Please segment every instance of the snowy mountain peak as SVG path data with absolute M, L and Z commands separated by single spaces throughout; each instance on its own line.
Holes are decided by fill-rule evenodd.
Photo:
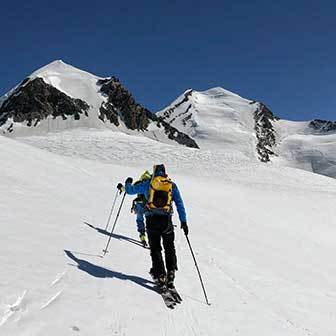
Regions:
M 134 132 L 162 142 L 177 143 L 191 147 L 198 148 L 196 142 L 170 125 L 160 120 L 148 110 L 136 102 L 131 93 L 125 89 L 118 79 L 114 77 L 102 78 L 67 64 L 60 60 L 56 60 L 34 72 L 20 84 L 1 99 L 2 103 L 0 107 L 0 130 L 4 133 L 10 133 L 18 135 L 39 133 L 54 130 L 62 130 L 75 127 L 106 128 L 116 131 L 127 133 Z
M 32 73 L 29 77 L 31 78 L 39 76 L 49 72 L 65 73 L 70 72 L 85 72 L 71 65 L 66 63 L 61 60 L 56 60 L 38 69 Z
M 255 128 L 254 113 L 257 108 L 256 104 L 249 100 L 243 98 L 238 95 L 220 87 L 215 87 L 205 91 L 187 90 L 167 107 L 156 114 L 176 128 L 194 138 L 202 148 L 209 148 L 234 152 L 239 152 L 251 158 L 256 158 L 255 150 L 251 150 L 251 146 L 255 146 Z
M 258 159 L 263 162 L 271 161 L 276 164 L 284 165 L 303 169 L 336 178 L 336 122 L 316 119 L 309 122 L 297 122 L 281 120 L 275 116 L 267 106 L 260 102 L 248 100 L 220 87 L 216 87 L 205 91 L 187 90 L 167 107 L 157 113 L 161 118 L 182 132 L 195 139 L 201 148 L 209 149 L 227 153 L 235 153 L 235 155 L 242 155 L 251 159 Z
M 238 99 L 246 100 L 237 94 L 225 89 L 221 87 L 215 87 L 204 91 L 195 91 L 194 89 L 194 93 L 197 95 L 203 95 L 213 99 L 220 99 L 226 97 L 235 97 Z
M 65 63 L 61 60 L 56 60 L 33 72 L 29 77 L 30 79 L 41 78 L 48 84 L 54 87 L 73 98 L 81 99 L 88 102 L 92 106 L 99 107 L 102 101 L 101 97 L 97 96 L 98 89 L 97 82 L 100 78 L 88 72 L 79 69 L 71 65 Z

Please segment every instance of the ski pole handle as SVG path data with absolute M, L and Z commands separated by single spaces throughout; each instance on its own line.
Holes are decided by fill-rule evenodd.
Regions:
M 118 189 L 120 194 L 125 190 L 124 185 L 123 187 L 122 183 L 118 183 L 117 188 Z

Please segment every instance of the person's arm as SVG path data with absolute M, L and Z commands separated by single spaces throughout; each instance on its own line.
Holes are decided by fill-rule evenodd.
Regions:
M 128 178 L 125 183 L 125 189 L 126 193 L 131 195 L 136 194 L 146 194 L 147 186 L 147 181 L 141 182 L 142 183 L 137 183 L 132 185 L 132 181 Z
M 180 221 L 182 223 L 187 221 L 186 217 L 186 213 L 183 201 L 180 193 L 178 188 L 176 184 L 175 183 L 173 184 L 172 195 L 173 201 L 175 202 L 176 206 Z

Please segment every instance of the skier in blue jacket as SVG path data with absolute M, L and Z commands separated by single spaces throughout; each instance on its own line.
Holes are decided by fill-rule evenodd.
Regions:
M 134 212 L 136 215 L 136 219 L 137 229 L 141 243 L 145 246 L 147 246 L 145 229 L 144 214 L 146 202 L 146 197 L 142 194 L 138 194 L 136 198 L 133 200 L 132 205 L 131 212 Z M 140 179 L 133 184 L 135 185 L 143 182 L 146 180 L 150 180 L 152 176 L 148 171 L 147 169 L 140 177 Z
M 147 234 L 151 253 L 152 265 L 150 272 L 154 280 L 156 280 L 160 286 L 166 286 L 170 288 L 174 288 L 175 271 L 177 270 L 177 261 L 174 240 L 174 227 L 172 221 L 172 216 L 173 212 L 172 205 L 172 200 L 175 203 L 181 224 L 181 227 L 184 231 L 185 235 L 188 235 L 188 229 L 184 205 L 177 185 L 168 178 L 163 164 L 154 166 L 152 179 L 148 179 L 140 183 L 132 184 L 133 180 L 130 176 L 125 182 L 125 190 L 127 194 L 143 194 L 147 201 L 145 208 L 145 213 Z M 165 255 L 165 259 L 166 269 L 163 261 L 162 254 L 161 239 L 162 239 Z

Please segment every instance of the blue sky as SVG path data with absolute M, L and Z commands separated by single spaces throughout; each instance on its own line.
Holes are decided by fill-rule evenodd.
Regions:
M 246 98 L 263 101 L 278 117 L 296 120 L 319 118 L 336 120 L 336 5 L 335 1 L 286 0 L 274 2 L 261 0 L 247 1 L 127 1 L 90 1 L 90 5 L 84 1 L 31 1 L 2 3 L 0 23 L 1 42 L 0 55 L 0 96 L 36 69 L 56 59 L 61 59 L 67 63 L 101 76 L 116 75 L 133 94 L 138 101 L 154 112 L 167 105 L 186 89 L 206 90 L 211 87 L 220 86 L 237 93 Z

